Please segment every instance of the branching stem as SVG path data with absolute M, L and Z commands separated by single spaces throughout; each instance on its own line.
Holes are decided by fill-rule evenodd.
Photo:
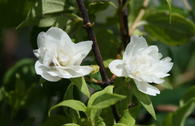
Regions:
M 100 68 L 100 72 L 103 82 L 104 85 L 107 85 L 111 83 L 111 81 L 108 76 L 105 69 L 103 62 L 103 61 L 99 48 L 96 38 L 95 34 L 92 28 L 93 24 L 94 23 L 91 23 L 89 18 L 87 10 L 84 4 L 83 0 L 77 0 L 77 2 L 81 15 L 83 19 L 84 24 L 84 28 L 86 29 L 88 36 L 89 39 L 93 41 L 92 49 L 94 53 L 96 61 Z

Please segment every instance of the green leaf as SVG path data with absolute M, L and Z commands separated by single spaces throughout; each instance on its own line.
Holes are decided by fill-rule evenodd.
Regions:
M 73 109 L 77 111 L 79 111 L 86 112 L 87 108 L 84 103 L 81 102 L 76 100 L 65 100 L 61 102 L 56 105 L 55 105 L 50 108 L 48 113 L 50 117 L 50 112 L 54 109 L 58 107 L 68 107 Z
M 56 17 L 48 16 L 44 16 L 44 17 L 40 19 L 37 25 L 40 27 L 48 27 L 53 25 L 56 21 Z
M 135 124 L 135 119 L 133 118 L 129 112 L 128 108 L 127 110 L 125 110 L 123 114 L 121 119 L 120 119 L 119 123 L 123 124 L 127 126 L 134 126 Z
M 33 7 L 29 11 L 24 21 L 23 21 L 15 28 L 17 29 L 21 28 L 25 26 L 36 24 L 39 22 L 39 19 L 42 15 L 42 8 L 41 3 L 42 5 L 41 1 L 36 1 L 38 2 L 35 2 Z
M 143 106 L 151 115 L 154 119 L 156 119 L 156 115 L 151 101 L 149 96 L 139 91 L 138 90 L 136 86 L 134 86 L 136 85 L 132 83 L 132 89 L 133 93 L 137 99 Z
M 73 91 L 74 85 L 70 84 L 69 85 L 66 90 L 65 92 L 64 99 L 65 100 L 69 99 L 73 99 L 74 98 L 73 95 Z
M 126 96 L 126 97 L 125 99 L 121 101 L 116 104 L 117 112 L 118 110 L 119 115 L 123 115 L 123 111 L 127 109 L 128 107 L 129 109 L 129 105 L 132 104 L 132 94 L 130 86 L 128 84 L 124 83 L 124 78 L 116 78 L 114 82 L 115 88 L 114 92 L 118 94 Z
M 123 100 L 125 97 L 126 99 L 126 97 L 122 95 L 114 94 L 105 93 L 105 94 L 100 95 L 97 97 L 96 98 L 93 102 L 91 107 L 94 108 L 101 109 L 106 108 L 112 105 L 113 105 L 119 101 Z
M 153 11 L 149 11 L 145 17 L 146 22 L 147 20 L 147 25 L 144 27 L 150 38 L 156 41 L 157 40 L 158 40 L 165 43 L 169 45 L 180 45 L 190 41 L 194 35 L 195 33 L 195 26 L 193 22 L 181 15 L 176 13 L 172 13 L 172 19 L 170 24 L 169 19 L 169 14 L 165 11 L 161 11 L 151 10 Z
M 96 121 L 96 126 L 106 126 L 105 122 L 104 121 L 100 116 Z
M 59 14 L 57 15 L 54 14 L 57 13 L 64 11 L 65 1 L 66 0 L 40 0 L 36 2 L 35 3 L 34 5 L 28 13 L 24 21 L 21 22 L 17 27 L 17 29 L 25 26 L 32 25 L 36 25 L 40 27 L 48 27 L 53 25 L 60 19 L 58 18 L 63 16 Z
M 64 126 L 80 126 L 80 125 L 73 123 L 69 123 L 67 124 L 62 125 Z
M 163 125 L 166 126 L 173 126 L 173 120 L 172 122 L 173 118 L 173 113 L 169 113 L 169 115 L 168 113 L 163 121 Z
M 105 108 L 112 105 L 121 100 L 125 98 L 125 96 L 116 94 L 113 94 L 113 87 L 115 86 L 107 86 L 104 90 L 100 91 L 97 92 L 93 94 L 90 98 L 88 102 L 88 107 L 103 108 Z
M 106 108 L 101 111 L 101 116 L 104 120 L 105 124 L 109 126 L 113 126 L 114 122 L 115 122 L 114 117 L 112 112 L 112 108 L 110 107 Z M 108 115 L 109 115 L 109 116 L 108 117 Z
M 118 123 L 113 126 L 128 126 L 122 123 Z
M 106 93 L 111 93 L 112 95 L 114 86 L 110 86 L 112 85 L 108 86 L 102 90 L 95 93 L 91 96 L 88 102 L 88 105 L 86 106 L 91 107 L 93 103 L 97 97 Z
M 194 97 L 190 100 L 176 111 L 173 115 L 173 122 L 174 126 L 184 126 L 185 121 L 188 116 L 192 113 L 195 108 L 195 97 Z
M 115 94 L 113 94 L 113 90 L 114 86 L 110 86 L 112 85 L 108 86 L 102 90 L 95 93 L 90 97 L 88 103 L 88 107 L 89 109 L 88 114 L 90 118 L 93 122 L 100 116 L 101 111 L 103 108 L 107 108 L 108 107 L 125 98 L 126 97 L 121 95 Z
M 79 78 L 75 78 L 71 79 L 71 84 L 76 86 L 82 93 L 88 97 L 90 97 L 90 93 L 88 87 L 84 78 L 85 77 L 81 77 Z
M 60 12 L 64 10 L 65 2 L 65 0 L 42 0 L 42 14 L 46 14 Z

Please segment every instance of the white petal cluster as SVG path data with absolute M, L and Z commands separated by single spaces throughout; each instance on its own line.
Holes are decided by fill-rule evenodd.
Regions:
M 54 27 L 51 27 L 47 32 L 43 32 L 39 33 L 37 42 L 38 46 L 38 49 L 34 50 L 34 54 L 38 59 L 38 61 L 36 61 L 35 66 L 36 73 L 40 75 L 45 79 L 49 81 L 57 81 L 61 79 L 62 78 L 74 78 L 83 76 L 89 74 L 93 69 L 89 66 L 80 66 L 80 65 L 82 61 L 87 55 L 90 51 L 92 47 L 92 41 L 86 41 L 77 43 L 73 43 L 67 33 L 62 30 L 62 29 Z
M 136 85 L 139 91 L 154 96 L 160 93 L 160 91 L 155 87 L 147 83 L 155 83 L 160 84 L 164 82 L 163 78 L 169 76 L 168 72 L 170 71 L 173 65 L 173 64 L 170 57 L 167 57 L 162 59 L 162 57 L 161 52 L 160 54 L 157 46 L 148 46 L 146 41 L 143 37 L 133 36 L 131 38 L 131 42 L 127 45 L 126 49 L 123 55 L 123 59 L 119 60 L 115 60 L 113 61 L 109 64 L 109 68 L 114 75 L 121 77 L 129 77 L 133 79 L 134 79 Z

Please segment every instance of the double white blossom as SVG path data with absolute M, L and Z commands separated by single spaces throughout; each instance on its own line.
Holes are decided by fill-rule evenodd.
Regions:
M 161 52 L 160 54 L 157 46 L 148 46 L 146 41 L 143 37 L 133 36 L 132 35 L 131 40 L 131 41 L 127 46 L 123 55 L 123 59 L 119 60 L 119 59 L 113 61 L 109 64 L 109 68 L 114 75 L 121 77 L 129 77 L 133 79 L 134 79 L 136 85 L 139 91 L 140 91 L 149 95 L 155 96 L 155 95 L 160 93 L 159 89 L 147 83 L 154 83 L 161 84 L 165 80 L 161 79 L 163 78 L 170 75 L 166 72 L 170 71 L 173 65 L 173 64 L 170 57 L 167 57 L 162 59 L 162 57 Z
M 55 27 L 51 27 L 47 32 L 43 32 L 39 33 L 37 42 L 38 46 L 38 49 L 34 50 L 34 54 L 38 59 L 35 64 L 35 69 L 36 73 L 40 75 L 45 79 L 49 81 L 57 81 L 61 79 L 62 78 L 74 78 L 83 76 L 89 74 L 93 69 L 89 66 L 80 66 L 80 65 L 82 61 L 87 55 L 90 51 L 92 47 L 92 41 L 86 41 L 77 43 L 73 43 L 69 37 L 66 32 L 65 32 L 61 29 Z

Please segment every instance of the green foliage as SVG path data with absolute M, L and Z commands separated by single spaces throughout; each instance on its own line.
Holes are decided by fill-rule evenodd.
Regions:
M 180 45 L 190 41 L 194 35 L 195 33 L 195 24 L 191 21 L 188 19 L 177 13 L 172 13 L 171 16 L 171 22 L 169 22 L 169 16 L 167 12 L 157 11 L 158 10 L 154 11 L 153 9 L 153 12 L 149 12 L 145 17 L 146 22 L 147 20 L 147 25 L 145 25 L 145 29 L 148 33 L 151 39 L 152 38 L 154 40 L 158 40 L 165 43 L 169 45 Z
M 8 70 L 4 76 L 4 78 L 3 83 L 6 84 L 10 83 L 16 76 L 14 75 L 19 74 L 21 76 L 28 75 L 28 74 L 32 75 L 33 74 L 34 76 L 35 72 L 33 68 L 34 61 L 31 59 L 23 59 L 25 60 L 18 61 L 17 64 L 16 64 Z
M 120 123 L 115 124 L 116 126 L 119 125 L 130 126 L 134 126 L 135 124 L 135 120 L 131 115 L 129 112 L 128 108 L 127 110 L 125 110 L 122 117 L 119 122 Z
M 62 125 L 64 126 L 80 126 L 80 125 L 73 123 L 69 123 L 67 124 Z
M 172 6 L 172 0 L 166 0 L 169 8 L 169 12 L 171 16 Z
M 56 108 L 59 107 L 63 106 L 61 107 L 69 107 L 77 111 L 81 111 L 86 112 L 87 110 L 86 106 L 81 102 L 76 100 L 65 100 L 56 105 L 51 107 L 49 111 L 49 116 L 51 111 L 52 110 Z
M 136 89 L 135 83 L 129 84 L 126 78 L 115 78 L 112 84 L 108 85 L 104 85 L 101 83 L 96 83 L 95 80 L 98 82 L 102 79 L 98 68 L 96 72 L 85 77 L 70 79 L 63 79 L 58 82 L 52 83 L 42 79 L 35 73 L 34 66 L 35 62 L 34 59 L 25 59 L 17 61 L 15 64 L 4 72 L 0 71 L 2 79 L 0 90 L 0 125 L 4 126 L 13 125 L 32 126 L 36 125 L 45 126 L 123 126 L 180 126 L 194 126 L 195 120 L 189 116 L 194 113 L 195 107 L 194 67 L 195 61 L 194 43 L 195 29 L 195 0 L 186 0 L 184 4 L 179 1 L 165 0 L 149 0 L 147 5 L 143 4 L 148 0 L 127 0 L 123 7 L 120 7 L 116 0 L 84 0 L 97 39 L 107 72 L 109 73 L 108 66 L 110 62 L 116 58 L 120 58 L 123 52 L 122 48 L 121 33 L 119 26 L 119 11 L 127 7 L 129 32 L 132 25 L 135 25 L 135 31 L 132 35 L 143 35 L 153 43 L 149 44 L 156 44 L 163 56 L 169 56 L 173 59 L 174 67 L 170 74 L 171 76 L 167 78 L 163 84 L 158 86 L 162 93 L 154 97 L 150 97 Z M 11 28 L 17 26 L 19 35 L 19 41 L 28 40 L 23 34 L 22 28 L 31 28 L 31 43 L 33 48 L 37 48 L 36 40 L 39 32 L 44 31 L 53 26 L 61 28 L 69 34 L 74 42 L 88 40 L 87 35 L 83 27 L 83 20 L 75 0 L 0 0 L 0 12 L 2 16 L 2 20 L 0 20 L 2 34 Z M 179 108 L 174 112 L 165 112 L 158 111 L 158 105 L 173 104 Z M 97 64 L 92 53 L 84 60 L 83 64 Z M 7 40 L 3 40 L 5 36 L 0 36 L 2 48 L 2 56 L 7 57 L 4 53 L 4 45 L 7 45 Z M 53 112 L 48 118 L 48 111 L 49 113 Z M 1 62 L 0 67 L 5 67 Z M 135 23 L 135 19 L 140 19 L 136 22 Z M 117 114 L 119 119 L 115 118 Z M 109 77 L 113 76 L 109 74 Z
M 195 97 L 195 92 L 194 94 L 195 90 L 195 86 L 192 86 L 185 94 L 181 99 L 181 105 L 185 104 L 187 102 L 191 99 Z
M 139 91 L 138 90 L 134 84 L 132 87 L 133 93 L 138 100 L 143 106 L 152 116 L 155 120 L 156 119 L 156 115 L 152 104 L 152 101 L 151 101 L 149 96 Z
M 88 106 L 92 108 L 95 107 L 93 108 L 102 109 L 108 107 L 125 98 L 126 97 L 121 95 L 115 94 L 113 94 L 113 86 L 109 86 L 103 90 L 96 93 L 92 95 L 90 99 L 89 98 Z
M 128 18 L 131 26 L 132 22 L 133 23 L 137 16 L 140 10 L 141 8 L 142 10 L 142 7 L 144 0 L 130 0 L 129 3 L 129 11 L 130 13 Z
M 42 8 L 41 6 L 42 10 L 42 14 L 46 14 L 53 13 L 62 12 L 64 10 L 65 4 L 65 0 L 54 0 L 56 1 L 48 0 L 43 0 L 41 4 L 42 4 Z
M 4 16 L 3 17 L 0 21 L 1 26 L 1 30 L 3 28 L 10 27 L 14 27 L 18 24 L 24 19 L 26 14 L 27 14 L 28 10 L 32 5 L 34 1 L 35 0 L 13 0 L 15 1 L 9 0 L 1 0 L 0 3 L 0 14 Z
M 109 6 L 110 5 L 116 8 L 118 7 L 111 1 L 94 1 L 88 4 L 89 13 L 92 14 L 96 13 L 103 10 L 107 9 Z
M 192 113 L 195 108 L 195 98 L 190 99 L 188 102 L 187 102 L 181 107 L 173 114 L 173 125 L 178 126 L 184 126 L 185 121 L 188 116 Z
M 76 86 L 80 91 L 88 97 L 90 97 L 90 93 L 87 85 L 85 81 L 84 77 L 79 78 L 71 79 L 71 84 Z

